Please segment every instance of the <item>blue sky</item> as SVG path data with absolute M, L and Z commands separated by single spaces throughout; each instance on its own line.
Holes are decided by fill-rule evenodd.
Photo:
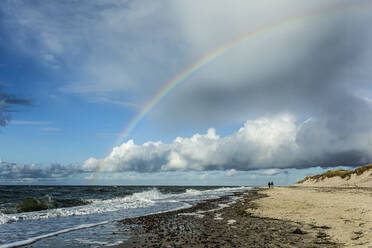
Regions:
M 223 1 L 204 1 L 199 3 L 164 1 L 148 3 L 137 1 L 27 1 L 17 0 L 0 2 L 0 121 L 0 155 L 2 159 L 0 183 L 90 184 L 94 174 L 104 168 L 106 172 L 97 183 L 106 184 L 261 184 L 273 177 L 282 184 L 290 184 L 304 176 L 338 166 L 356 166 L 372 161 L 372 119 L 372 94 L 370 66 L 372 59 L 371 5 L 366 1 L 260 1 L 237 1 L 227 7 Z M 121 138 L 123 131 L 146 103 L 172 79 L 201 58 L 242 35 L 292 17 L 305 15 L 310 12 L 319 13 L 264 32 L 234 47 L 193 74 L 161 100 L 125 139 Z M 168 176 L 179 180 L 164 180 Z M 341 7 L 343 11 L 332 11 Z

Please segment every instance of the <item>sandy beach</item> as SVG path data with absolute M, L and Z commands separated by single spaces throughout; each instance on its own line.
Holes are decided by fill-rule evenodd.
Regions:
M 130 239 L 117 246 L 122 248 L 137 247 L 250 247 L 341 247 L 338 243 L 331 239 L 325 231 L 325 226 L 310 226 L 303 223 L 264 217 L 258 217 L 250 213 L 247 209 L 254 210 L 257 206 L 261 205 L 263 200 L 271 201 L 271 197 L 266 197 L 265 193 L 269 191 L 252 191 L 230 197 L 224 197 L 219 199 L 206 201 L 198 204 L 191 208 L 170 212 L 123 220 L 122 225 L 126 227 L 131 237 Z M 270 195 L 274 190 L 269 192 Z
M 372 247 L 372 188 L 342 188 L 314 187 L 310 188 L 304 187 L 276 187 L 262 192 L 269 196 L 252 201 L 257 204 L 257 208 L 251 208 L 246 211 L 256 216 L 303 223 L 303 231 L 307 232 L 312 230 L 314 226 L 323 227 L 323 231 L 334 241 L 341 244 L 345 247 Z

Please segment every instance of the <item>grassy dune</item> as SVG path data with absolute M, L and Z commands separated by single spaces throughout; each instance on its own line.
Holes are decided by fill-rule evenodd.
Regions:
M 309 180 L 313 180 L 317 182 L 320 180 L 323 180 L 327 178 L 338 177 L 340 177 L 347 180 L 351 178 L 352 175 L 356 175 L 358 176 L 362 174 L 367 171 L 371 170 L 371 174 L 372 172 L 372 164 L 368 164 L 357 168 L 356 169 L 351 171 L 347 170 L 329 170 L 325 173 L 312 176 L 308 176 L 301 180 L 296 183 L 296 184 L 300 184 L 305 182 Z

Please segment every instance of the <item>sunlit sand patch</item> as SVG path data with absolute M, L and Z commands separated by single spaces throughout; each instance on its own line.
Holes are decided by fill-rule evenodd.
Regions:
M 372 247 L 372 188 L 333 188 L 327 187 L 323 188 L 297 187 L 277 187 L 263 192 L 269 196 L 253 201 L 258 205 L 258 209 L 249 209 L 246 211 L 260 217 L 265 217 L 286 220 L 308 224 L 314 228 L 323 227 L 323 231 L 329 235 L 334 240 L 348 247 Z

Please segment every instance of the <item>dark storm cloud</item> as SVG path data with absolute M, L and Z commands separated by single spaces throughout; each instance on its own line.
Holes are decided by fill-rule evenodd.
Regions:
M 72 165 L 66 166 L 58 164 L 50 164 L 46 166 L 42 166 L 34 164 L 20 164 L 14 163 L 0 162 L 0 180 L 6 180 L 29 179 L 40 179 L 57 178 L 61 178 L 70 176 L 74 174 L 83 172 L 79 165 Z
M 31 104 L 31 100 L 17 97 L 17 96 L 10 94 L 4 93 L 0 87 L 0 126 L 4 126 L 10 121 L 11 117 L 10 112 L 17 112 L 19 107 L 30 106 Z
M 266 168 L 306 168 L 316 166 L 328 167 L 333 166 L 355 166 L 372 161 L 372 103 L 356 93 L 366 80 L 357 81 L 355 72 L 368 68 L 361 58 L 371 50 L 368 44 L 370 32 L 368 23 L 372 23 L 372 16 L 368 20 L 343 16 L 327 21 L 323 27 L 311 26 L 311 34 L 307 33 L 306 24 L 297 34 L 289 48 L 279 44 L 287 53 L 271 54 L 262 60 L 270 65 L 271 56 L 285 56 L 272 66 L 254 69 L 249 67 L 255 64 L 248 57 L 246 70 L 238 76 L 231 74 L 231 68 L 225 71 L 215 70 L 216 65 L 212 65 L 204 73 L 220 73 L 220 77 L 215 78 L 203 75 L 192 77 L 188 85 L 183 85 L 183 91 L 178 91 L 165 100 L 163 106 L 157 109 L 157 114 L 171 123 L 182 122 L 188 125 L 198 122 L 210 125 L 248 120 L 239 131 L 223 138 L 214 135 L 213 130 L 204 135 L 196 134 L 190 138 L 178 138 L 170 144 L 152 144 L 136 145 L 131 142 L 115 148 L 104 161 L 91 159 L 84 164 L 88 168 L 99 168 L 104 163 L 112 171 L 142 171 L 191 170 L 252 170 Z
M 218 79 L 214 81 L 208 81 L 208 77 L 194 77 L 190 87 L 184 86 L 184 91 L 179 91 L 171 97 L 157 113 L 162 119 L 171 116 L 170 122 L 183 122 L 189 124 L 195 122 L 210 125 L 233 122 L 281 113 L 289 113 L 300 119 L 312 117 L 312 121 L 303 126 L 296 135 L 296 144 L 299 148 L 296 157 L 285 165 L 277 165 L 277 167 L 306 167 L 319 165 L 323 166 L 354 165 L 372 161 L 372 148 L 366 137 L 372 138 L 372 107 L 371 102 L 365 100 L 359 89 L 372 77 L 371 73 L 361 79 L 357 72 L 368 71 L 368 63 L 372 62 L 372 57 L 366 59 L 366 54 L 371 56 L 371 38 L 370 25 L 372 21 L 372 15 L 364 16 L 349 15 L 345 14 L 336 18 L 330 18 L 323 27 L 311 27 L 311 33 L 307 33 L 310 27 L 305 26 L 297 34 L 300 38 L 294 38 L 295 42 L 291 44 L 294 49 L 283 47 L 287 54 L 266 54 L 268 63 L 271 59 L 270 56 L 283 56 L 283 63 L 277 65 L 280 70 L 268 67 L 265 73 L 257 73 L 249 67 L 255 64 L 247 57 L 247 64 L 246 73 L 236 77 L 226 72 L 232 79 L 222 82 Z M 249 157 L 237 156 L 222 167 L 243 170 L 248 168 L 258 169 L 260 165 L 255 165 Z M 296 48 L 297 44 L 304 36 L 311 40 L 300 52 Z M 212 67 L 206 73 L 214 71 Z M 182 105 L 182 111 L 178 110 Z M 288 156 L 285 152 L 282 156 Z
M 356 98 L 350 88 L 357 87 L 359 82 L 345 82 L 342 78 L 343 72 L 348 70 L 366 50 L 366 31 L 370 28 L 357 22 L 350 22 L 345 21 L 329 24 L 328 30 L 319 30 L 319 34 L 313 31 L 311 35 L 319 36 L 305 50 L 301 50 L 301 55 L 293 54 L 280 54 L 283 58 L 284 65 L 278 64 L 279 70 L 274 71 L 268 70 L 258 75 L 249 67 L 253 63 L 247 53 L 247 73 L 236 79 L 231 75 L 230 81 L 208 81 L 208 78 L 194 79 L 196 87 L 189 87 L 185 82 L 183 91 L 179 90 L 170 98 L 178 104 L 164 104 L 164 114 L 171 116 L 173 120 L 189 120 L 207 122 L 210 126 L 217 122 L 222 122 L 230 117 L 244 122 L 248 116 L 261 116 L 262 113 L 267 114 L 277 113 L 281 111 L 288 111 L 301 114 L 306 113 L 308 116 L 314 114 L 320 115 L 339 114 L 346 108 L 359 111 L 355 105 Z M 268 61 L 277 54 L 266 54 Z M 299 35 L 305 35 L 306 30 L 301 30 Z M 284 48 L 287 52 L 291 52 L 291 48 Z M 294 47 L 293 52 L 299 53 Z M 179 111 L 179 106 L 182 106 L 182 111 Z M 293 59 L 289 64 L 286 60 L 292 60 Z M 226 88 L 225 85 L 232 85 Z M 349 102 L 353 105 L 348 106 Z

